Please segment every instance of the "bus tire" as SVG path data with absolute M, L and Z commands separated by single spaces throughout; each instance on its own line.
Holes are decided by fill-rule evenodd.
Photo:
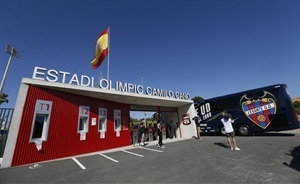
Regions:
M 225 128 L 222 126 L 220 126 L 219 129 L 219 134 L 221 135 L 225 135 Z
M 239 125 L 237 129 L 237 133 L 240 135 L 244 136 L 248 136 L 252 134 L 252 132 L 249 126 L 245 124 L 241 124 L 243 125 Z
M 221 129 L 221 134 L 225 135 L 225 128 L 223 126 Z

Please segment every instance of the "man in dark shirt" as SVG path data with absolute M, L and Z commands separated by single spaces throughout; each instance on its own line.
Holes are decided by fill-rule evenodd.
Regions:
M 156 131 L 158 135 L 159 139 L 158 137 L 158 142 L 157 147 L 160 148 L 165 148 L 167 147 L 163 144 L 162 139 L 162 123 L 159 119 L 157 122 Z
M 200 124 L 201 120 L 199 116 L 196 116 L 192 119 L 194 119 L 196 125 L 197 133 L 197 139 L 202 140 L 201 136 L 200 133 L 201 135 L 201 131 Z
M 145 136 L 146 128 L 144 122 L 141 122 L 139 128 L 139 142 L 141 146 L 145 146 Z

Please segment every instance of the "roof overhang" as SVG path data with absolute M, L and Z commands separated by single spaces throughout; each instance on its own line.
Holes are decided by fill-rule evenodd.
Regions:
M 114 90 L 104 89 L 93 87 L 89 87 L 63 83 L 51 82 L 37 79 L 23 78 L 22 81 L 23 84 L 31 85 L 40 87 L 53 90 L 89 97 L 97 99 L 101 99 L 116 102 L 127 104 L 134 106 L 138 106 L 171 107 L 178 107 L 186 105 L 194 104 L 192 100 L 187 100 L 170 98 L 166 97 L 155 96 L 143 94 L 139 94 L 127 92 L 116 91 Z

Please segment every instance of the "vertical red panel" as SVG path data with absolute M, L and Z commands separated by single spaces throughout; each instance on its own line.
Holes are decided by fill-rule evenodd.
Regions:
M 129 145 L 130 143 L 130 129 L 123 126 L 129 126 L 130 116 L 130 110 L 129 105 L 75 95 L 71 94 L 37 87 L 30 85 L 24 106 L 23 115 L 21 119 L 20 128 L 13 157 L 12 166 L 16 166 L 48 160 L 66 157 L 76 155 L 99 151 Z M 52 109 L 47 141 L 42 143 L 42 152 L 38 151 L 34 143 L 29 143 L 36 101 L 37 100 L 43 100 L 52 101 Z M 88 106 L 90 107 L 89 130 L 84 141 L 80 141 L 80 135 L 77 131 L 78 123 L 78 111 L 80 105 Z M 98 108 L 107 108 L 108 114 L 107 131 L 104 139 L 100 139 L 100 133 L 98 132 Z M 116 134 L 114 130 L 114 115 L 113 113 L 114 109 L 120 109 L 122 114 L 122 121 L 126 122 L 122 127 L 120 137 L 116 137 Z M 97 118 L 97 123 L 95 126 L 90 125 L 92 118 Z

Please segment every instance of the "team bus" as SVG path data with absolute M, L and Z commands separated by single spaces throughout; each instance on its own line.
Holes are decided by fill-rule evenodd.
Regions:
M 221 121 L 223 112 L 230 113 L 234 121 L 233 126 L 238 135 L 251 135 L 255 133 L 259 133 L 269 131 L 280 131 L 298 129 L 300 125 L 300 123 L 291 99 L 287 91 L 287 84 L 277 84 L 273 85 L 232 94 L 208 99 L 195 104 L 195 108 L 201 121 L 200 127 L 203 133 L 224 133 L 223 125 Z

